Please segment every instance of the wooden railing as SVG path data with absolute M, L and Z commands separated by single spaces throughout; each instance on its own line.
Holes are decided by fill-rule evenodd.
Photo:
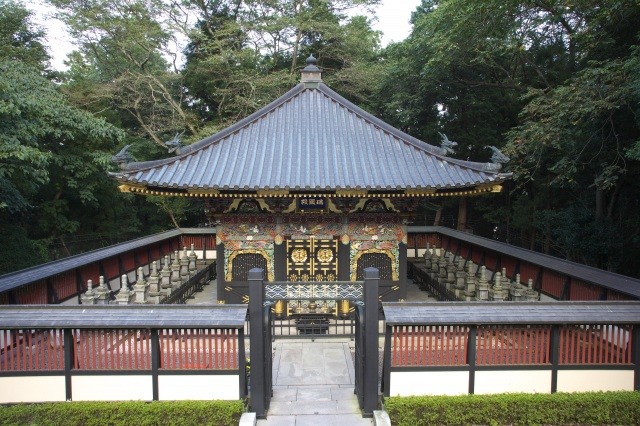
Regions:
M 149 306 L 112 306 L 23 308 L 0 308 L 0 389 L 24 389 L 24 391 L 0 392 L 0 403 L 34 402 L 76 400 L 104 400 L 221 399 L 237 399 L 245 396 L 246 384 L 244 341 L 244 322 L 247 310 L 246 305 L 218 305 L 205 307 Z
M 214 261 L 203 268 L 185 282 L 176 290 L 171 292 L 171 294 L 160 301 L 161 304 L 186 304 L 187 300 L 193 297 L 195 293 L 203 291 L 204 286 L 216 278 L 216 262 Z
M 491 281 L 494 274 L 505 268 L 507 276 L 511 281 L 516 275 L 520 274 L 522 282 L 526 283 L 529 279 L 533 280 L 535 290 L 540 292 L 549 298 L 559 300 L 603 300 L 640 300 L 640 279 L 624 276 L 507 244 L 497 241 L 443 227 L 423 226 L 408 226 L 408 257 L 422 257 L 427 247 L 443 249 L 448 253 L 453 253 L 456 259 L 462 258 L 477 265 L 486 267 L 491 273 L 487 278 Z
M 640 302 L 581 303 L 573 302 L 530 303 L 520 302 L 387 303 L 383 305 L 386 321 L 383 389 L 386 395 L 486 393 L 501 392 L 528 392 L 640 390 Z
M 491 272 L 487 278 L 491 280 L 492 274 L 506 267 L 507 277 L 512 281 L 519 272 L 523 283 L 532 278 L 535 289 L 549 298 L 564 300 L 640 300 L 640 280 L 589 267 L 516 247 L 507 244 L 442 227 L 428 227 L 408 226 L 407 257 L 422 257 L 428 244 L 442 249 L 477 265 L 484 265 Z M 148 268 L 149 263 L 193 243 L 199 260 L 210 261 L 216 256 L 215 228 L 195 228 L 174 230 L 112 246 L 5 275 L 0 276 L 0 304 L 56 304 L 80 295 L 85 291 L 88 278 L 97 286 L 98 276 L 104 276 L 108 286 L 114 284 L 118 288 L 121 275 L 128 274 L 131 282 L 136 281 L 135 272 L 138 267 Z M 218 264 L 218 274 L 222 265 Z M 443 293 L 441 299 L 447 299 Z
M 137 268 L 141 267 L 145 268 L 145 273 L 149 273 L 149 264 L 154 261 L 160 261 L 167 255 L 171 255 L 177 250 L 194 245 L 199 261 L 213 260 L 215 251 L 215 228 L 197 228 L 168 231 L 51 262 L 23 270 L 0 276 L 0 305 L 56 304 L 79 296 L 87 290 L 87 281 L 92 280 L 95 287 L 102 275 L 110 291 L 113 284 L 118 289 L 121 275 L 128 275 L 131 282 L 135 281 Z

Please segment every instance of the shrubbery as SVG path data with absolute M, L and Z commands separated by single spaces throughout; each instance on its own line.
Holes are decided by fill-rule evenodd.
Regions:
M 598 393 L 514 394 L 492 395 L 442 396 L 400 397 L 386 398 L 385 407 L 394 426 L 445 425 L 479 425 L 601 425 L 605 424 L 630 425 L 640 424 L 640 392 L 608 392 Z
M 240 417 L 244 409 L 242 401 L 164 401 L 160 402 L 78 402 L 27 404 L 0 407 L 0 425 L 63 425 L 67 426 L 114 425 L 140 426 L 163 425 L 213 425 L 218 426 L 237 425 Z

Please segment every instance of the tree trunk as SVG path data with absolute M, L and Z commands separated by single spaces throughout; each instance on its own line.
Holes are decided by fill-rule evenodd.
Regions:
M 604 218 L 605 195 L 604 190 L 597 188 L 596 187 L 595 211 L 596 219 L 600 219 Z

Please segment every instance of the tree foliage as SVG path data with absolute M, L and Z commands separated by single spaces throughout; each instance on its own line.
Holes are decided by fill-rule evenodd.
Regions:
M 501 148 L 512 159 L 506 168 L 515 177 L 502 195 L 473 200 L 469 219 L 475 231 L 593 265 L 637 275 L 640 271 L 631 260 L 640 243 L 639 185 L 640 165 L 640 33 L 640 6 L 633 0 L 423 0 L 412 16 L 413 31 L 406 40 L 383 48 L 369 18 L 355 11 L 373 10 L 380 0 L 50 0 L 68 26 L 79 48 L 68 57 L 69 71 L 58 75 L 49 71 L 42 31 L 30 24 L 28 11 L 11 1 L 0 4 L 0 127 L 0 215 L 26 230 L 15 240 L 28 241 L 33 254 L 56 238 L 62 242 L 87 233 L 148 232 L 198 221 L 199 204 L 184 199 L 144 198 L 119 193 L 105 174 L 110 167 L 108 157 L 126 143 L 138 161 L 168 157 L 165 142 L 179 135 L 183 144 L 199 140 L 254 112 L 295 85 L 310 53 L 318 57 L 324 80 L 338 92 L 413 136 L 437 145 L 441 132 L 459 143 L 455 157 L 489 162 L 489 145 Z M 438 206 L 426 203 L 421 212 L 436 208 L 455 209 L 455 201 Z M 28 230 L 26 220 L 38 225 Z
M 533 0 L 515 1 L 424 0 L 413 16 L 413 32 L 406 41 L 387 47 L 388 73 L 383 82 L 378 110 L 408 132 L 437 143 L 439 130 L 459 142 L 458 157 L 488 160 L 487 144 L 500 147 L 513 159 L 507 168 L 514 173 L 514 181 L 507 193 L 498 198 L 478 200 L 474 207 L 497 225 L 498 234 L 514 242 L 597 266 L 634 274 L 639 273 L 631 259 L 629 249 L 637 247 L 640 230 L 637 211 L 639 126 L 638 119 L 638 40 L 640 24 L 640 8 L 635 1 L 604 0 L 600 1 Z

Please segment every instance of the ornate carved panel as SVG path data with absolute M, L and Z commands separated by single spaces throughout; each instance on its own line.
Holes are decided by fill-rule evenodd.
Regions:
M 286 273 L 288 281 L 336 281 L 338 272 L 338 241 L 331 239 L 317 239 L 313 236 L 306 239 L 290 239 L 286 241 L 287 264 Z
M 271 265 L 272 261 L 264 250 L 254 249 L 235 250 L 228 256 L 226 276 L 225 277 L 226 281 L 247 281 L 248 277 L 248 272 L 253 268 L 262 268 L 266 273 L 266 279 L 269 281 L 273 281 L 273 266 Z
M 380 273 L 380 279 L 398 281 L 399 277 L 398 265 L 397 258 L 391 250 L 385 249 L 370 248 L 365 250 L 359 251 L 351 258 L 351 280 L 354 281 L 357 279 L 363 279 L 363 270 L 368 267 L 375 267 L 379 269 Z M 385 256 L 387 260 L 384 260 Z
M 381 280 L 392 280 L 392 263 L 391 259 L 387 253 L 382 253 L 364 252 L 359 258 L 357 262 L 356 279 L 360 280 L 364 280 L 364 269 L 371 267 L 376 267 L 379 271 L 379 276 Z

